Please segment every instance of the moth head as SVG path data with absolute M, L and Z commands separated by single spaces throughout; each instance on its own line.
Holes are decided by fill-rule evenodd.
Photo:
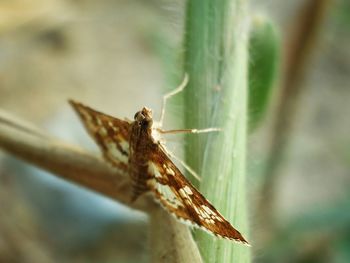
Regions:
M 152 114 L 152 110 L 147 108 L 148 107 L 143 107 L 141 111 L 136 112 L 135 117 L 134 115 L 134 119 L 138 124 L 138 125 L 142 127 L 142 128 L 149 129 L 152 127 L 153 123 Z

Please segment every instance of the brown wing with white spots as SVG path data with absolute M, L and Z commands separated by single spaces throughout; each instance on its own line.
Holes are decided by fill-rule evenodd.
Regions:
M 130 124 L 126 121 L 115 118 L 92 109 L 80 103 L 70 100 L 70 103 L 78 114 L 90 135 L 96 142 L 100 148 L 104 156 L 104 158 L 114 166 L 125 171 L 129 170 L 128 169 L 129 147 Z
M 170 213 L 174 214 L 177 218 L 182 219 L 196 226 L 204 229 L 217 236 L 240 242 L 245 244 L 249 244 L 244 238 L 209 202 L 202 194 L 197 191 L 193 185 L 186 179 L 160 146 L 157 151 L 152 153 L 149 163 L 149 172 L 152 177 L 148 182 L 148 184 L 156 197 L 160 202 Z

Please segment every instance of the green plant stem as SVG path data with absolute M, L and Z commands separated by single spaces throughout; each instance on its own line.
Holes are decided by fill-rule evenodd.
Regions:
M 214 1 L 210 0 L 192 0 L 187 2 L 185 50 L 185 71 L 189 74 L 190 82 L 185 91 L 185 121 L 186 127 L 204 128 L 213 127 L 222 127 L 222 132 L 190 136 L 186 146 L 186 160 L 200 175 L 202 179 L 200 187 L 201 191 L 236 228 L 246 236 L 248 232 L 245 180 L 245 165 L 247 122 L 247 40 L 248 24 L 245 1 L 231 0 Z M 203 258 L 205 262 L 250 262 L 250 252 L 248 247 L 226 240 L 220 240 L 201 231 L 197 234 L 197 239 Z

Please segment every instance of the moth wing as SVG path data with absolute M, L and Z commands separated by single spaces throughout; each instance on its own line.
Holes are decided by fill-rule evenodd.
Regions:
M 163 207 L 178 218 L 184 220 L 194 226 L 204 229 L 214 235 L 246 244 L 248 243 L 241 234 L 241 233 L 234 228 L 214 207 L 186 178 L 170 159 L 163 148 L 160 145 L 151 155 L 149 163 L 149 171 L 151 178 L 148 182 L 150 188 Z
M 126 121 L 113 117 L 95 110 L 78 102 L 70 100 L 70 103 L 78 114 L 90 136 L 93 138 L 101 150 L 105 159 L 114 166 L 125 171 L 128 169 L 129 147 L 130 123 Z

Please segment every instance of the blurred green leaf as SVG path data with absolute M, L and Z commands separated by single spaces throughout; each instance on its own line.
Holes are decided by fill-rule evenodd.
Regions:
M 249 54 L 249 106 L 249 131 L 251 132 L 255 130 L 261 122 L 267 110 L 274 87 L 276 82 L 279 63 L 280 43 L 279 35 L 274 25 L 271 21 L 264 17 L 258 17 L 253 18 L 249 43 L 250 47 Z
M 336 25 L 341 29 L 339 30 L 345 29 L 344 32 L 348 34 L 350 33 L 349 31 L 350 25 L 350 1 L 348 0 L 340 0 L 337 4 L 335 10 L 334 9 L 335 21 Z

